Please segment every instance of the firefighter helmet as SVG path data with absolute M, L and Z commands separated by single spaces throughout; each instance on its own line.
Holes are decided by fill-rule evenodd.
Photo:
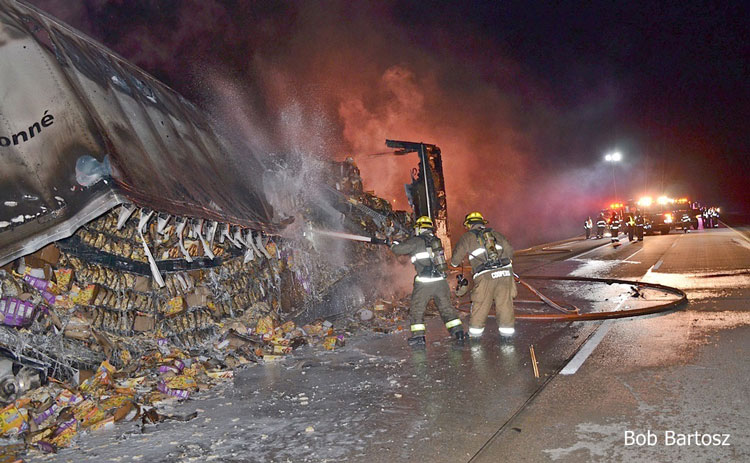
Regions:
M 434 229 L 434 225 L 432 220 L 430 217 L 426 216 L 420 216 L 416 221 L 415 228 L 425 228 Z
M 472 212 L 467 214 L 465 218 L 464 225 L 466 228 L 470 228 L 473 224 L 486 224 L 487 222 L 483 217 L 480 212 Z

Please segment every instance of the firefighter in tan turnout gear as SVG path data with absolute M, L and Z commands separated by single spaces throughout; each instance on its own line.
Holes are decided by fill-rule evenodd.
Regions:
M 416 221 L 414 236 L 401 243 L 395 242 L 391 247 L 393 253 L 401 255 L 410 255 L 417 272 L 414 283 L 410 306 L 410 328 L 412 336 L 408 339 L 409 344 L 413 346 L 425 345 L 425 334 L 424 313 L 430 300 L 434 300 L 447 329 L 459 342 L 463 341 L 464 335 L 462 323 L 450 300 L 450 290 L 446 277 L 447 264 L 445 258 L 442 243 L 438 237 L 434 235 L 434 226 L 432 221 L 429 217 L 423 216 Z
M 458 268 L 467 256 L 473 272 L 474 285 L 471 295 L 472 304 L 469 328 L 469 336 L 475 338 L 480 337 L 483 333 L 487 317 L 494 301 L 499 331 L 502 336 L 512 336 L 514 332 L 514 318 L 513 299 L 517 294 L 511 260 L 513 255 L 513 249 L 507 239 L 498 232 L 486 227 L 487 222 L 479 212 L 472 212 L 466 216 L 464 224 L 468 231 L 459 240 L 451 259 L 451 265 Z

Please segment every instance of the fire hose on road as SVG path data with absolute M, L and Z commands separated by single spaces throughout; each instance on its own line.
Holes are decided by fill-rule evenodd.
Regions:
M 561 313 L 539 314 L 517 313 L 514 318 L 521 320 L 544 321 L 558 321 L 565 322 L 599 320 L 633 317 L 658 313 L 674 309 L 687 302 L 687 296 L 685 292 L 677 288 L 659 284 L 619 279 L 569 276 L 526 276 L 522 278 L 517 276 L 520 283 L 539 297 L 541 301 L 560 312 Z M 654 289 L 678 296 L 677 300 L 644 308 L 586 313 L 580 313 L 579 308 L 567 309 L 553 301 L 523 280 L 569 281 L 595 283 L 618 284 L 627 285 L 640 290 L 641 288 Z M 470 301 L 459 303 L 459 311 L 470 312 Z M 536 302 L 534 301 L 516 301 L 520 302 Z
M 578 308 L 573 306 L 573 309 L 568 309 L 564 307 L 552 300 L 547 297 L 542 293 L 521 279 L 518 275 L 514 273 L 514 276 L 519 283 L 523 285 L 538 297 L 544 303 L 564 314 L 579 314 L 580 312 Z M 517 301 L 520 302 L 537 302 L 535 301 Z
M 516 313 L 515 318 L 521 320 L 544 321 L 559 321 L 570 322 L 575 321 L 598 320 L 633 317 L 663 312 L 673 309 L 687 302 L 687 296 L 685 292 L 677 288 L 659 284 L 619 279 L 569 276 L 526 276 L 522 278 L 514 273 L 515 279 L 538 297 L 540 301 L 558 311 L 560 313 L 540 314 Z M 676 300 L 644 308 L 586 313 L 581 313 L 577 307 L 571 305 L 572 309 L 564 307 L 559 303 L 554 301 L 529 284 L 525 280 L 568 281 L 627 285 L 639 292 L 641 288 L 654 289 L 678 296 Z M 384 242 L 371 237 L 321 230 L 308 230 L 313 234 L 336 238 L 380 244 Z M 470 301 L 460 302 L 458 309 L 463 312 L 470 312 Z M 515 301 L 526 303 L 535 303 L 538 301 Z

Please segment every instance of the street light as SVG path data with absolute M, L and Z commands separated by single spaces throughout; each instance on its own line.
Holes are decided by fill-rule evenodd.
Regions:
M 609 153 L 605 155 L 605 161 L 610 162 L 612 166 L 613 183 L 615 196 L 615 200 L 617 200 L 617 194 L 616 181 L 614 167 L 615 163 L 622 161 L 622 154 L 618 151 L 614 151 L 616 152 Z

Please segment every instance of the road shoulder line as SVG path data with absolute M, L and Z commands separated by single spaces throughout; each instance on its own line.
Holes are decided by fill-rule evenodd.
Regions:
M 750 243 L 750 239 L 749 239 L 742 233 L 737 230 L 733 227 L 729 226 L 729 225 L 722 221 L 719 222 L 724 225 L 724 226 L 732 231 L 741 237 L 741 238 L 749 243 Z
M 575 374 L 602 340 L 610 329 L 615 320 L 613 319 L 608 319 L 603 322 L 596 331 L 584 344 L 575 355 L 559 373 L 563 375 L 570 375 Z
M 607 242 L 579 254 L 575 254 L 565 259 L 566 260 L 571 260 L 573 259 L 582 257 L 611 244 L 610 242 Z

